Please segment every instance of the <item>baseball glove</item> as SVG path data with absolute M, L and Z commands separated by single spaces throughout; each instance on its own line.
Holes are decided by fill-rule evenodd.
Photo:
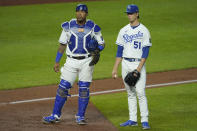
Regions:
M 99 54 L 100 50 L 98 48 L 98 43 L 93 37 L 89 42 L 88 44 L 87 42 L 87 48 L 89 52 L 93 58 L 91 62 L 90 61 L 89 66 L 92 66 L 98 63 L 100 56 L 100 52 Z
M 95 50 L 90 52 L 90 53 L 93 58 L 92 60 L 89 64 L 89 66 L 92 66 L 98 63 L 100 56 L 100 52 L 99 54 L 100 50 L 98 49 Z
M 126 83 L 130 86 L 135 86 L 138 81 L 140 77 L 140 71 L 139 73 L 136 69 L 133 71 L 128 73 L 124 79 L 125 83 Z
M 93 37 L 87 44 L 87 48 L 90 53 L 94 51 L 98 48 L 98 43 Z

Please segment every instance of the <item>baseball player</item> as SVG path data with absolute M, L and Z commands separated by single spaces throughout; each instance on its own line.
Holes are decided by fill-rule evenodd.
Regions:
M 66 53 L 67 57 L 66 62 L 61 69 L 61 74 L 60 78 L 61 78 L 59 86 L 57 90 L 53 111 L 51 115 L 43 118 L 43 123 L 55 123 L 60 121 L 61 111 L 64 105 L 67 100 L 67 96 L 69 96 L 69 91 L 72 87 L 72 86 L 78 76 L 79 95 L 78 100 L 78 111 L 75 117 L 78 124 L 82 125 L 87 124 L 85 117 L 86 108 L 87 108 L 89 100 L 89 90 L 90 84 L 92 80 L 92 77 L 94 66 L 99 60 L 99 52 L 104 49 L 104 41 L 101 32 L 101 28 L 92 21 L 86 19 L 88 12 L 88 7 L 84 4 L 78 4 L 76 8 L 76 19 L 72 19 L 62 24 L 62 32 L 59 41 L 60 45 L 57 53 L 56 60 L 54 67 L 55 72 L 59 72 L 60 63 L 59 63 L 62 56 L 66 48 Z
M 147 99 L 145 93 L 146 79 L 146 75 L 145 62 L 148 56 L 149 52 L 149 48 L 152 46 L 150 34 L 148 30 L 143 24 L 139 22 L 139 10 L 137 5 L 128 5 L 127 8 L 126 12 L 129 20 L 129 24 L 123 27 L 120 31 L 117 38 L 116 43 L 118 47 L 117 48 L 116 60 L 113 69 L 112 73 L 112 77 L 115 78 L 117 77 L 117 72 L 120 62 L 122 62 L 122 77 L 124 81 L 124 84 L 128 94 L 129 120 L 119 125 L 122 126 L 136 126 L 138 125 L 137 120 L 137 98 L 138 96 L 140 111 L 142 127 L 144 129 L 149 129 L 150 127 L 148 121 L 148 112 Z

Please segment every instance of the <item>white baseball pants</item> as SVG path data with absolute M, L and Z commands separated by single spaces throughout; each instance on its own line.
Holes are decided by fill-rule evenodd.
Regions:
M 66 62 L 62 68 L 61 69 L 61 74 L 60 78 L 66 80 L 71 83 L 72 86 L 75 81 L 78 75 L 78 80 L 81 81 L 88 82 L 92 82 L 92 76 L 93 74 L 94 66 L 89 66 L 89 62 L 90 63 L 92 59 L 91 57 L 81 60 L 79 60 L 67 57 Z
M 133 121 L 137 122 L 137 97 L 138 97 L 140 112 L 141 118 L 141 122 L 148 122 L 148 113 L 149 115 L 148 109 L 147 100 L 145 92 L 146 80 L 146 72 L 145 65 L 144 65 L 141 71 L 141 76 L 139 80 L 136 84 L 136 87 L 132 87 L 128 86 L 124 81 L 124 84 L 128 94 L 128 101 L 129 115 L 129 119 Z M 140 62 L 130 62 L 126 60 L 123 59 L 122 62 L 122 75 L 123 81 L 128 72 L 130 72 L 136 69 L 139 63 Z

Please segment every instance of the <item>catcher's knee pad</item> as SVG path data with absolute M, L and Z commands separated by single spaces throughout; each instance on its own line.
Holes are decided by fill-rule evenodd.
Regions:
M 62 79 L 60 82 L 59 87 L 57 90 L 57 95 L 61 96 L 62 97 L 66 97 L 70 94 L 68 94 L 68 90 L 71 88 L 71 84 L 67 81 Z
M 89 87 L 90 86 L 90 82 L 79 81 L 78 83 L 79 87 Z
M 88 98 L 89 96 L 89 90 L 90 82 L 87 82 L 79 81 L 79 97 L 84 98 Z
M 60 87 L 68 90 L 69 89 L 71 88 L 71 83 L 65 80 L 61 79 L 59 86 Z
M 67 97 L 68 95 L 68 90 L 60 87 L 57 89 L 57 95 L 59 95 L 61 97 Z

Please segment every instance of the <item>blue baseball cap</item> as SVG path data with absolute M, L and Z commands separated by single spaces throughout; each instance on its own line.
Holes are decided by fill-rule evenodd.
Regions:
M 87 5 L 83 4 L 78 4 L 76 8 L 76 12 L 79 11 L 86 11 L 84 12 L 88 13 L 88 9 Z
M 139 9 L 137 5 L 131 4 L 132 5 L 128 5 L 127 8 L 126 12 L 124 13 L 134 13 L 139 12 Z

